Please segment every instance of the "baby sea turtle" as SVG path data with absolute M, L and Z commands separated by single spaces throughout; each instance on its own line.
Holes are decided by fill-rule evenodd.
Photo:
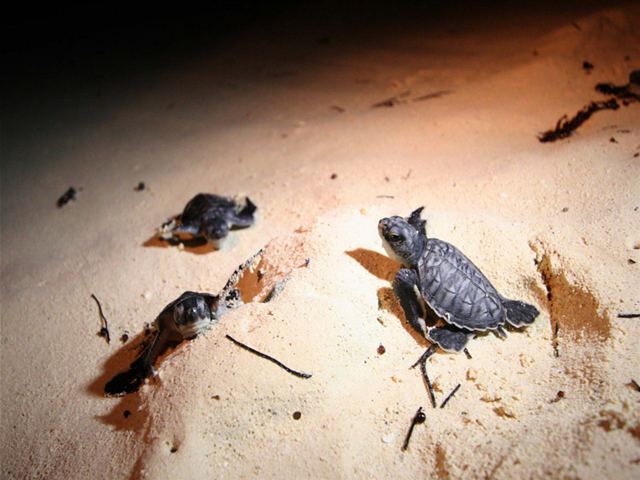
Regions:
M 200 193 L 190 200 L 185 207 L 181 215 L 162 225 L 159 233 L 162 238 L 167 239 L 173 238 L 174 234 L 186 233 L 198 237 L 202 237 L 209 241 L 215 249 L 219 249 L 231 229 L 250 227 L 255 221 L 256 205 L 247 197 L 239 199 L 211 194 Z
M 502 327 L 507 323 L 515 327 L 521 327 L 532 323 L 539 313 L 535 307 L 520 301 L 507 299 L 499 294 L 482 272 L 461 252 L 451 244 L 435 238 L 427 238 L 425 226 L 426 221 L 419 218 L 424 206 L 413 212 L 407 219 L 397 216 L 381 219 L 378 227 L 387 255 L 407 267 L 398 271 L 393 282 L 393 289 L 412 327 L 433 344 L 420 359 L 427 384 L 430 388 L 430 383 L 426 374 L 426 361 L 435 351 L 436 345 L 449 352 L 462 352 L 474 331 L 493 331 L 502 337 L 507 337 Z M 427 317 L 431 311 L 446 323 L 440 326 L 427 326 Z M 430 391 L 434 405 L 433 391 Z
M 147 375 L 156 376 L 154 365 L 159 357 L 169 346 L 176 345 L 184 340 L 190 340 L 206 333 L 217 323 L 222 315 L 234 309 L 239 307 L 243 304 L 240 292 L 236 287 L 245 271 L 255 267 L 263 254 L 262 249 L 236 269 L 219 295 L 189 291 L 185 292 L 165 307 L 154 321 L 155 331 L 152 339 L 143 350 L 141 354 L 131 365 L 128 371 L 117 374 L 105 387 L 105 392 L 110 395 L 118 396 L 137 391 Z

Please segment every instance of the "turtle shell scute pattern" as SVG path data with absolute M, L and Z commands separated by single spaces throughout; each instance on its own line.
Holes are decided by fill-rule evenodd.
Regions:
M 209 194 L 198 194 L 186 205 L 181 217 L 182 223 L 186 225 L 200 225 L 206 218 L 226 218 L 229 212 L 234 212 L 238 205 L 230 198 Z
M 452 325 L 470 330 L 491 330 L 503 325 L 506 319 L 506 314 L 499 294 L 478 268 L 454 246 L 446 242 L 433 238 L 427 240 L 425 251 L 418 265 L 418 274 L 420 281 L 420 289 L 424 299 L 437 315 Z

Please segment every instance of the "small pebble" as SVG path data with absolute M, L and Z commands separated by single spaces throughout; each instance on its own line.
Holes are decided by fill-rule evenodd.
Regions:
M 382 439 L 383 443 L 388 444 L 392 443 L 395 439 L 396 436 L 395 433 L 390 433 L 388 434 L 383 436 Z

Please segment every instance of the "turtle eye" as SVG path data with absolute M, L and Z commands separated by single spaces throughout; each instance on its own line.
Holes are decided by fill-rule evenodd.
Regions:
M 398 242 L 402 240 L 402 236 L 396 233 L 390 233 L 389 236 L 389 240 L 393 242 Z

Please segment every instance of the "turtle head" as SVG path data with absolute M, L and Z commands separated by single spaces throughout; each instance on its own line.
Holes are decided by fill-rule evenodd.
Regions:
M 211 327 L 212 323 L 211 311 L 203 296 L 199 295 L 194 295 L 186 298 L 175 305 L 174 310 L 174 321 L 177 328 L 185 338 L 193 338 L 205 332 Z
M 426 235 L 422 234 L 422 229 L 416 228 L 414 224 L 399 216 L 392 216 L 379 221 L 378 230 L 382 240 L 383 246 L 389 257 L 409 267 L 413 266 L 421 256 L 423 252 Z
M 204 223 L 203 233 L 206 239 L 216 248 L 220 248 L 224 239 L 226 238 L 229 232 L 229 226 L 226 220 L 219 218 L 210 218 Z

